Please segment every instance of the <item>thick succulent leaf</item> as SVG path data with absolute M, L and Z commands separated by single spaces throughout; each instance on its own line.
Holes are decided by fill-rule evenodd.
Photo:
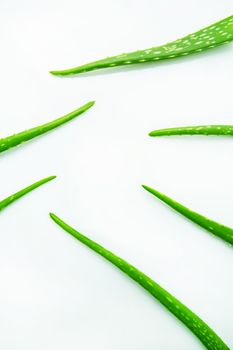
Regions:
M 186 56 L 195 53 L 201 52 L 205 50 L 210 49 L 229 42 L 233 40 L 233 16 L 224 19 L 194 33 L 172 42 L 170 42 L 164 45 L 150 48 L 129 53 L 124 53 L 116 56 L 110 57 L 79 66 L 71 69 L 50 71 L 50 73 L 56 75 L 67 75 L 83 73 L 93 70 L 118 66 L 150 62 Z
M 220 338 L 210 327 L 188 308 L 153 280 L 127 262 L 79 232 L 67 224 L 55 215 L 51 213 L 50 216 L 57 224 L 74 237 L 88 247 L 106 259 L 118 268 L 135 281 L 151 294 L 156 299 L 163 305 L 182 322 L 197 336 L 207 349 L 212 350 L 229 350 L 228 346 Z
M 209 136 L 207 135 L 228 136 L 233 136 L 233 125 L 204 125 L 202 126 L 192 126 L 180 127 L 155 130 L 149 133 L 149 136 L 155 137 L 162 136 L 185 135 L 204 135 Z
M 0 211 L 4 209 L 11 204 L 23 196 L 37 188 L 46 183 L 56 178 L 56 176 L 51 176 L 34 183 L 31 185 L 17 192 L 12 195 L 1 201 L 0 202 Z
M 5 138 L 0 139 L 0 152 L 3 152 L 22 143 L 32 139 L 60 126 L 61 125 L 75 118 L 93 106 L 94 102 L 89 102 L 76 110 L 68 114 L 50 122 L 19 133 Z
M 143 185 L 143 188 L 158 198 L 165 203 L 184 216 L 213 234 L 221 238 L 232 245 L 233 245 L 233 229 L 229 227 L 225 226 L 207 218 L 191 210 L 179 203 L 170 198 L 154 189 L 147 186 Z

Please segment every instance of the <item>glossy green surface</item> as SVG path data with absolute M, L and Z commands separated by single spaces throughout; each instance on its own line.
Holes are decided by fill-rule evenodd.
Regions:
M 146 290 L 192 331 L 204 345 L 208 350 L 229 350 L 228 346 L 224 343 L 218 335 L 203 321 L 183 304 L 150 278 L 140 271 L 119 257 L 74 229 L 55 215 L 51 213 L 50 216 L 53 220 L 55 222 L 67 232 L 91 249 L 96 252 L 109 261 L 134 280 Z
M 170 198 L 154 189 L 147 186 L 143 185 L 143 188 L 155 196 L 181 214 L 192 221 L 210 232 L 215 235 L 221 238 L 232 245 L 233 245 L 233 229 L 229 227 L 223 225 L 209 219 L 191 210 Z
M 209 136 L 207 135 L 228 136 L 233 136 L 233 125 L 205 125 L 203 126 L 194 126 L 180 127 L 155 130 L 149 133 L 149 136 L 155 137 L 162 136 L 185 135 L 204 135 Z
M 75 118 L 87 110 L 94 105 L 93 101 L 82 106 L 76 110 L 66 115 L 54 120 L 50 122 L 19 133 L 5 138 L 0 139 L 0 152 L 3 152 L 22 143 L 32 139 L 41 135 L 51 130 L 56 128 L 65 123 Z
M 129 53 L 125 53 L 115 56 L 110 57 L 69 69 L 61 70 L 54 70 L 50 72 L 51 74 L 64 76 L 65 75 L 69 75 L 82 73 L 98 69 L 115 67 L 118 66 L 143 63 L 163 60 L 186 56 L 194 53 L 198 53 L 208 49 L 210 49 L 229 42 L 233 40 L 233 16 L 230 16 L 194 33 L 177 40 L 164 45 L 150 48 Z
M 37 188 L 46 183 L 56 178 L 56 176 L 51 176 L 34 183 L 31 185 L 19 191 L 12 195 L 1 201 L 0 202 L 0 211 L 2 210 L 23 196 Z

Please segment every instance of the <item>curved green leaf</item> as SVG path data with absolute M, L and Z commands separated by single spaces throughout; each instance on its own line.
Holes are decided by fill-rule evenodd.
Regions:
M 53 220 L 56 223 L 66 231 L 85 245 L 109 261 L 118 268 L 135 281 L 151 294 L 156 299 L 191 330 L 205 346 L 208 350 L 229 350 L 228 346 L 224 343 L 218 335 L 203 321 L 195 314 L 183 304 L 154 281 L 143 273 L 119 257 L 95 242 L 83 235 L 67 224 L 55 215 L 50 212 L 50 216 Z
M 82 106 L 76 110 L 68 114 L 50 122 L 33 128 L 5 138 L 0 139 L 0 152 L 3 152 L 22 143 L 48 132 L 49 131 L 56 128 L 61 125 L 75 118 L 87 110 L 94 105 L 93 101 Z
M 205 125 L 203 126 L 194 126 L 180 127 L 155 130 L 149 133 L 149 136 L 156 137 L 163 136 L 184 135 L 204 135 L 209 136 L 207 135 L 228 136 L 233 136 L 233 125 Z
M 34 183 L 31 185 L 19 191 L 12 195 L 1 201 L 0 202 L 0 211 L 4 209 L 9 205 L 23 196 L 37 188 L 46 183 L 56 178 L 56 176 L 51 176 Z
M 178 212 L 195 223 L 207 230 L 213 234 L 221 238 L 232 245 L 233 245 L 233 229 L 229 227 L 223 225 L 209 219 L 191 210 L 170 198 L 154 189 L 144 185 L 142 187 L 149 192 L 171 207 Z
M 56 75 L 60 75 L 62 76 L 82 73 L 98 69 L 115 67 L 118 66 L 143 63 L 163 60 L 186 56 L 195 53 L 201 52 L 205 50 L 210 49 L 229 42 L 233 40 L 233 16 L 230 16 L 203 29 L 172 42 L 163 45 L 129 53 L 126 53 L 96 61 L 73 68 L 64 70 L 54 70 L 49 73 Z

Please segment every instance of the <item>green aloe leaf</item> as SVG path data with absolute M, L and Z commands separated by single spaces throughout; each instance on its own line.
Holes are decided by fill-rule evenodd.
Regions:
M 50 215 L 53 221 L 78 240 L 91 249 L 102 256 L 139 284 L 164 306 L 193 332 L 205 346 L 208 350 L 229 350 L 228 346 L 220 338 L 210 327 L 188 308 L 154 281 L 136 268 L 108 250 L 85 236 L 67 224 L 51 212 Z
M 223 225 L 209 219 L 191 210 L 179 203 L 170 198 L 154 189 L 144 185 L 142 187 L 149 192 L 165 203 L 178 212 L 195 223 L 207 230 L 213 234 L 221 238 L 232 245 L 233 245 L 233 229 L 229 227 Z
M 207 135 L 228 136 L 233 136 L 233 125 L 205 125 L 203 126 L 194 126 L 180 127 L 155 130 L 149 133 L 149 136 L 156 137 L 163 136 L 184 135 L 204 135 L 209 136 Z
M 1 201 L 0 202 L 0 211 L 4 209 L 11 204 L 23 196 L 37 188 L 46 183 L 56 178 L 56 176 L 51 176 L 34 183 L 31 185 L 19 191 L 12 195 Z
M 233 16 L 230 16 L 203 29 L 172 42 L 170 42 L 164 45 L 150 48 L 129 53 L 126 53 L 96 61 L 73 68 L 64 70 L 60 70 L 50 71 L 51 74 L 64 76 L 65 75 L 77 74 L 99 69 L 112 67 L 126 65 L 157 61 L 190 55 L 191 54 L 201 52 L 205 50 L 210 49 L 229 42 L 233 40 Z
M 87 110 L 94 105 L 94 101 L 91 101 L 72 112 L 66 115 L 54 120 L 50 122 L 33 128 L 5 138 L 0 139 L 0 152 L 3 152 L 22 143 L 32 139 L 60 126 L 61 125 L 75 118 Z

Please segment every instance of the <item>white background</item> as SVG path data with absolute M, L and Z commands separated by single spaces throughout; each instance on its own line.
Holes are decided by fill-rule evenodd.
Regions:
M 50 220 L 48 214 L 51 210 L 79 230 L 138 267 L 183 302 L 207 322 L 225 341 L 231 349 L 233 345 L 233 304 L 232 249 L 226 244 L 183 218 L 141 188 L 142 183 L 157 189 L 196 211 L 226 225 L 233 226 L 232 206 L 233 202 L 232 161 L 233 139 L 221 137 L 189 137 L 151 138 L 147 136 L 149 131 L 159 128 L 187 125 L 233 123 L 232 95 L 233 67 L 233 46 L 230 45 L 188 58 L 161 63 L 101 71 L 72 78 L 60 78 L 49 75 L 48 70 L 68 68 L 106 56 L 162 44 L 202 28 L 233 13 L 232 1 L 225 0 L 98 0 L 39 0 L 1 0 L 0 7 L 1 65 L 0 94 L 1 137 L 44 123 L 69 112 L 92 99 L 96 100 L 96 105 L 81 117 L 48 134 L 1 155 L 0 194 L 3 198 L 41 178 L 56 174 L 58 178 L 29 194 L 0 214 L 0 348 L 6 350 L 120 350 L 197 350 L 203 348 L 200 342 L 178 321 L 148 294 L 112 266 L 65 233 Z

